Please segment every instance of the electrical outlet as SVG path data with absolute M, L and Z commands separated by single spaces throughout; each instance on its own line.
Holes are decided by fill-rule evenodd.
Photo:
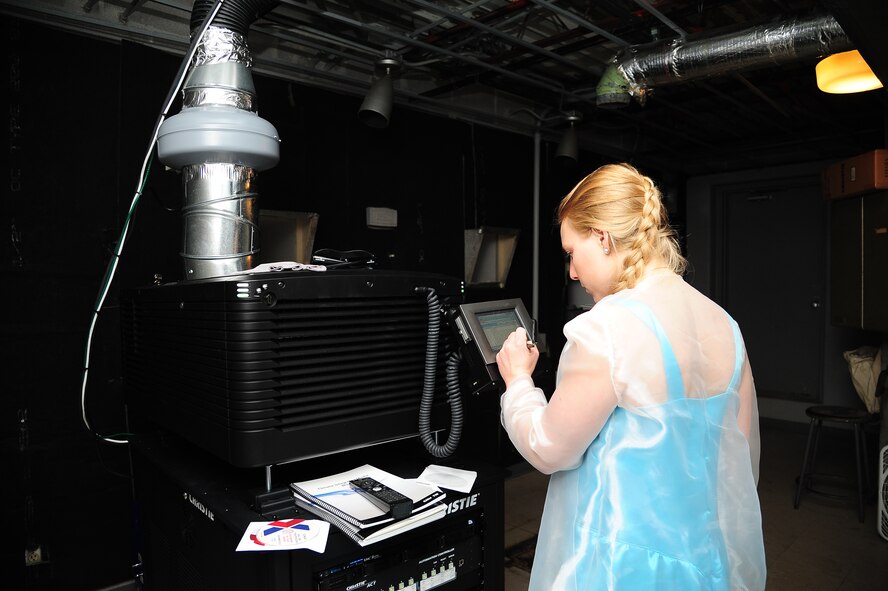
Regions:
M 26 566 L 31 566 L 39 564 L 43 562 L 42 550 L 40 546 L 35 547 L 37 548 L 31 549 L 25 549 L 25 562 Z

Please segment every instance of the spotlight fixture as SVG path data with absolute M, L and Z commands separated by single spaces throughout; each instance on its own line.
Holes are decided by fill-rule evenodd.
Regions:
M 570 111 L 565 113 L 564 117 L 569 123 L 569 127 L 565 132 L 558 146 L 555 156 L 556 160 L 566 163 L 574 163 L 578 161 L 578 144 L 575 123 L 582 121 L 582 114 L 577 111 Z
M 379 60 L 375 65 L 377 77 L 371 86 L 358 112 L 359 119 L 369 127 L 380 129 L 387 127 L 389 123 L 393 99 L 393 89 L 392 74 L 398 72 L 400 68 L 400 62 L 392 58 L 387 57 Z
M 820 61 L 815 68 L 817 86 L 821 91 L 836 94 L 843 94 L 861 92 L 880 88 L 884 86 L 857 50 L 850 51 L 833 54 Z

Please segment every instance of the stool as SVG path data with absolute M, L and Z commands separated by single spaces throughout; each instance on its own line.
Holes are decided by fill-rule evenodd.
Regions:
M 853 426 L 853 435 L 855 448 L 857 505 L 859 521 L 864 522 L 864 492 L 870 485 L 869 465 L 866 456 L 865 426 L 876 419 L 875 415 L 870 415 L 866 410 L 839 406 L 818 405 L 806 408 L 806 414 L 810 419 L 807 442 L 794 501 L 794 509 L 799 507 L 803 489 L 828 497 L 839 498 L 847 498 L 840 495 L 830 494 L 813 488 L 811 480 L 828 478 L 848 480 L 840 476 L 817 474 L 813 473 L 815 465 L 821 428 L 824 421 L 849 424 Z

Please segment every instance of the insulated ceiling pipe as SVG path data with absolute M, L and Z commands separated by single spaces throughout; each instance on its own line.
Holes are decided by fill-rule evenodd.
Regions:
M 776 23 L 701 40 L 688 42 L 682 39 L 677 39 L 665 44 L 634 46 L 616 57 L 614 67 L 623 80 L 625 92 L 634 96 L 643 104 L 647 90 L 656 86 L 730 73 L 807 58 L 814 58 L 854 48 L 852 43 L 836 20 L 831 15 Z M 613 100 L 625 104 L 628 100 L 614 89 L 613 72 L 606 72 L 607 88 L 601 88 L 599 104 L 606 107 Z
M 250 71 L 252 59 L 245 39 L 251 23 L 278 4 L 278 0 L 227 0 L 222 5 L 198 47 L 184 84 L 182 109 L 180 113 L 164 121 L 158 132 L 158 156 L 162 163 L 181 172 L 184 191 L 182 252 L 185 279 L 196 279 L 233 274 L 252 268 L 259 248 L 258 215 L 258 194 L 255 189 L 256 172 L 275 166 L 279 160 L 279 136 L 272 124 L 257 115 L 255 90 Z M 195 0 L 191 17 L 191 36 L 195 35 L 214 6 L 216 0 Z

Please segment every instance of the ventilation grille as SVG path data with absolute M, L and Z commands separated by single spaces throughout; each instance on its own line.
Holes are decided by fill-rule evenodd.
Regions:
M 143 397 L 164 397 L 184 412 L 200 413 L 204 419 L 235 430 L 288 429 L 360 418 L 364 419 L 402 410 L 418 410 L 422 390 L 428 334 L 428 312 L 424 296 L 286 301 L 271 307 L 255 300 L 237 305 L 221 302 L 179 304 L 167 303 L 145 306 L 134 303 L 124 331 L 126 344 L 125 369 L 128 388 Z M 439 402 L 446 396 L 444 375 L 445 351 L 450 350 L 450 331 L 442 323 L 437 363 L 436 392 Z

